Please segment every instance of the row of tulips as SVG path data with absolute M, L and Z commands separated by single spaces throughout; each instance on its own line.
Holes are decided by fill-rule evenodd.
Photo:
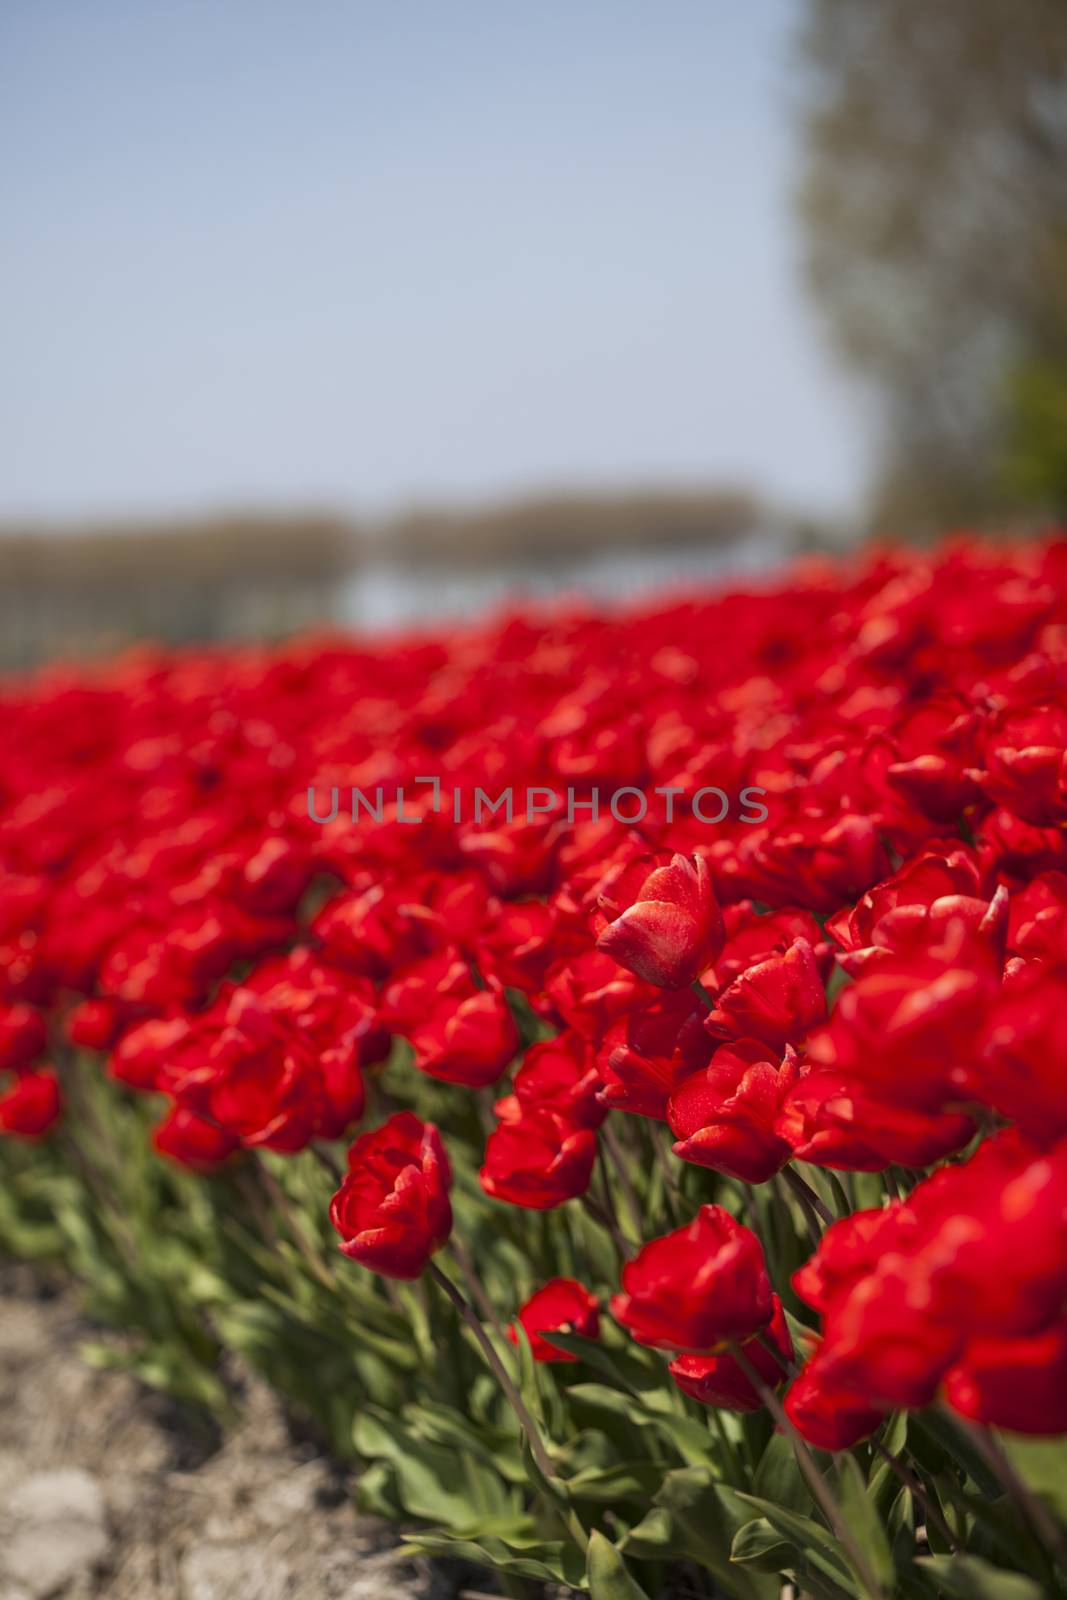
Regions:
M 778 584 L 608 617 L 577 606 L 373 645 L 338 639 L 226 652 L 138 653 L 78 671 L 60 667 L 0 687 L 0 1020 L 0 1241 L 79 1271 L 103 1311 L 140 1331 L 129 1357 L 146 1378 L 226 1409 L 232 1397 L 213 1369 L 226 1347 L 256 1364 L 362 1466 L 364 1503 L 420 1523 L 419 1548 L 494 1565 L 512 1587 L 549 1580 L 620 1600 L 681 1582 L 762 1600 L 786 1581 L 813 1596 L 954 1595 L 1029 1600 L 1066 1589 L 1067 1212 L 1067 544 L 957 541 L 928 556 L 880 550 L 846 566 L 813 561 Z M 533 815 L 464 804 L 505 790 L 549 795 Z M 711 823 L 695 796 L 746 796 Z M 623 814 L 602 795 L 671 797 Z M 320 807 L 315 796 L 358 793 L 376 804 Z

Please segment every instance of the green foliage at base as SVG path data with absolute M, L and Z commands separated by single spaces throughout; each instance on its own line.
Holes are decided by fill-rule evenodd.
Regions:
M 388 1067 L 389 1090 L 445 1126 L 454 1160 L 456 1224 L 501 1326 L 491 1335 L 547 1445 L 554 1472 L 541 1474 L 476 1341 L 434 1284 L 385 1282 L 342 1258 L 326 1216 L 334 1178 L 317 1157 L 248 1156 L 208 1179 L 181 1171 L 151 1152 L 146 1135 L 153 1111 L 85 1063 L 78 1076 L 76 1129 L 36 1145 L 0 1140 L 0 1253 L 72 1273 L 82 1287 L 89 1315 L 123 1334 L 89 1347 L 86 1353 L 229 1423 L 239 1410 L 241 1364 L 262 1375 L 333 1453 L 359 1467 L 357 1498 L 364 1509 L 417 1528 L 406 1536 L 417 1551 L 464 1558 L 495 1568 L 516 1595 L 549 1581 L 608 1600 L 658 1595 L 672 1571 L 733 1600 L 776 1600 L 784 1580 L 819 1600 L 865 1600 L 864 1576 L 813 1500 L 790 1446 L 764 1413 L 708 1412 L 667 1381 L 664 1356 L 636 1345 L 605 1316 L 600 1340 L 552 1335 L 577 1361 L 549 1366 L 534 1361 L 524 1336 L 516 1346 L 500 1334 L 530 1290 L 554 1274 L 575 1272 L 605 1299 L 618 1282 L 612 1238 L 575 1202 L 548 1216 L 490 1202 L 476 1180 L 482 1137 L 476 1100 L 447 1097 L 398 1056 Z M 1051 1563 L 962 1431 L 933 1412 L 929 1417 L 891 1419 L 882 1437 L 893 1452 L 909 1444 L 935 1507 L 969 1556 L 958 1560 L 872 1442 L 821 1465 L 886 1596 L 1037 1600 L 1041 1581 L 1056 1582 Z M 628 1174 L 651 1231 L 670 1225 L 669 1200 L 648 1129 L 632 1118 Z M 1061 1512 L 1067 1467 L 1063 1446 L 1022 1441 L 1011 1447 L 1017 1472 Z M 768 1198 L 764 1234 L 780 1283 L 805 1252 L 802 1217 Z M 683 1172 L 686 1205 L 713 1198 L 737 1210 L 739 1193 L 701 1168 Z M 463 1268 L 445 1251 L 442 1269 L 459 1283 Z M 918 1559 L 915 1529 L 926 1523 L 929 1551 Z M 787 1306 L 798 1334 L 799 1303 Z

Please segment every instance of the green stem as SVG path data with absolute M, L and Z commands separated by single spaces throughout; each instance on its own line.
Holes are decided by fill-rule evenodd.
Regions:
M 891 1167 L 886 1167 L 881 1174 L 884 1186 L 890 1199 L 898 1201 L 902 1198 L 900 1186 L 896 1176 Z
M 827 1226 L 831 1225 L 838 1219 L 810 1184 L 791 1166 L 787 1166 L 782 1169 L 782 1176 L 801 1202 L 815 1211 Z
M 801 1190 L 797 1190 L 789 1180 L 791 1175 L 789 1169 L 785 1169 L 780 1175 L 787 1186 L 792 1189 L 801 1209 L 813 1248 L 817 1250 L 822 1242 L 822 1230 L 816 1213 L 808 1195 Z M 779 1197 L 788 1212 L 788 1201 L 784 1189 L 778 1191 Z
M 777 1396 L 746 1356 L 740 1344 L 733 1342 L 727 1348 L 773 1417 L 790 1439 L 799 1469 L 832 1529 L 844 1548 L 861 1582 L 867 1590 L 871 1600 L 886 1600 L 885 1592 L 879 1584 L 834 1496 L 828 1487 L 807 1445 L 785 1412 Z
M 751 1482 L 751 1475 L 745 1468 L 735 1445 L 728 1435 L 723 1417 L 717 1408 L 711 1407 L 711 1419 L 733 1471 L 735 1483 Z
M 317 1142 L 312 1142 L 308 1147 L 309 1151 L 330 1176 L 335 1185 L 339 1188 L 343 1182 L 346 1174 L 331 1152 Z
M 652 1146 L 658 1159 L 663 1180 L 664 1194 L 673 1224 L 677 1226 L 681 1224 L 683 1215 L 682 1205 L 683 1197 L 677 1181 L 672 1163 L 675 1159 L 671 1148 L 670 1137 L 665 1127 L 658 1123 L 653 1123 L 650 1130 Z
M 61 1128 L 57 1143 L 64 1151 L 99 1208 L 101 1222 L 108 1227 L 113 1240 L 135 1278 L 141 1269 L 140 1252 L 121 1203 L 114 1194 L 108 1180 L 87 1156 L 73 1135 L 65 1128 Z
M 624 1152 L 615 1131 L 606 1120 L 600 1129 L 603 1142 L 617 1175 L 635 1238 L 640 1242 L 644 1229 L 644 1219 L 641 1207 L 631 1179 Z
M 459 1288 L 431 1261 L 427 1268 L 430 1277 L 451 1301 L 474 1336 L 505 1397 L 512 1409 L 527 1440 L 539 1470 L 546 1479 L 553 1479 L 556 1473 L 537 1426 L 500 1357 L 471 1306 Z
M 307 1235 L 288 1196 L 272 1172 L 257 1154 L 253 1158 L 258 1178 L 271 1203 L 281 1215 L 292 1240 L 318 1282 L 332 1292 L 337 1291 L 333 1275 Z
M 469 1292 L 477 1303 L 482 1314 L 492 1327 L 499 1341 L 504 1345 L 508 1344 L 507 1335 L 489 1295 L 477 1274 L 471 1257 L 464 1244 L 453 1234 L 449 1242 L 450 1248 Z
M 581 1197 L 581 1203 L 591 1218 L 611 1236 L 620 1257 L 623 1261 L 631 1260 L 635 1252 L 632 1244 L 622 1233 L 611 1217 L 591 1194 L 587 1193 Z
M 921 1508 L 927 1523 L 936 1527 L 955 1555 L 963 1554 L 962 1548 L 952 1531 L 917 1476 L 911 1472 L 910 1468 L 880 1440 L 873 1438 L 872 1443 L 875 1450 L 888 1465 Z
M 797 1369 L 794 1362 L 784 1355 L 767 1332 L 763 1330 L 755 1336 L 761 1346 L 770 1354 L 784 1375 L 790 1377 L 795 1376 Z

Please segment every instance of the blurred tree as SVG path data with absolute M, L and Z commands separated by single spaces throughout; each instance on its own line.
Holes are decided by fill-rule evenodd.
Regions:
M 1067 0 L 808 0 L 803 42 L 806 164 L 801 193 L 809 277 L 839 348 L 858 370 L 874 380 L 884 405 L 886 450 L 874 508 L 879 520 L 914 526 L 1014 510 L 1067 508 Z
M 1005 399 L 1005 425 L 1004 484 L 1013 501 L 1025 505 L 1036 504 L 1053 508 L 1067 519 L 1067 233 L 1060 235 L 1049 250 L 1045 278 L 1047 293 L 1042 310 L 1040 335 L 1019 358 L 1010 372 Z

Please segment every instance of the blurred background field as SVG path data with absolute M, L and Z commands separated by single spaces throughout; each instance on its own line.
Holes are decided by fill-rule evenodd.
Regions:
M 798 551 L 846 546 L 874 532 L 920 539 L 963 524 L 1028 529 L 1067 511 L 1067 5 L 1047 0 L 754 0 L 748 5 L 555 3 L 532 8 L 416 3 L 388 14 L 369 4 L 139 6 L 10 0 L 0 11 L 4 290 L 0 305 L 0 668 L 102 652 L 136 641 L 276 637 L 315 626 L 374 629 L 464 617 L 514 598 L 583 593 L 606 604 L 772 567 Z

